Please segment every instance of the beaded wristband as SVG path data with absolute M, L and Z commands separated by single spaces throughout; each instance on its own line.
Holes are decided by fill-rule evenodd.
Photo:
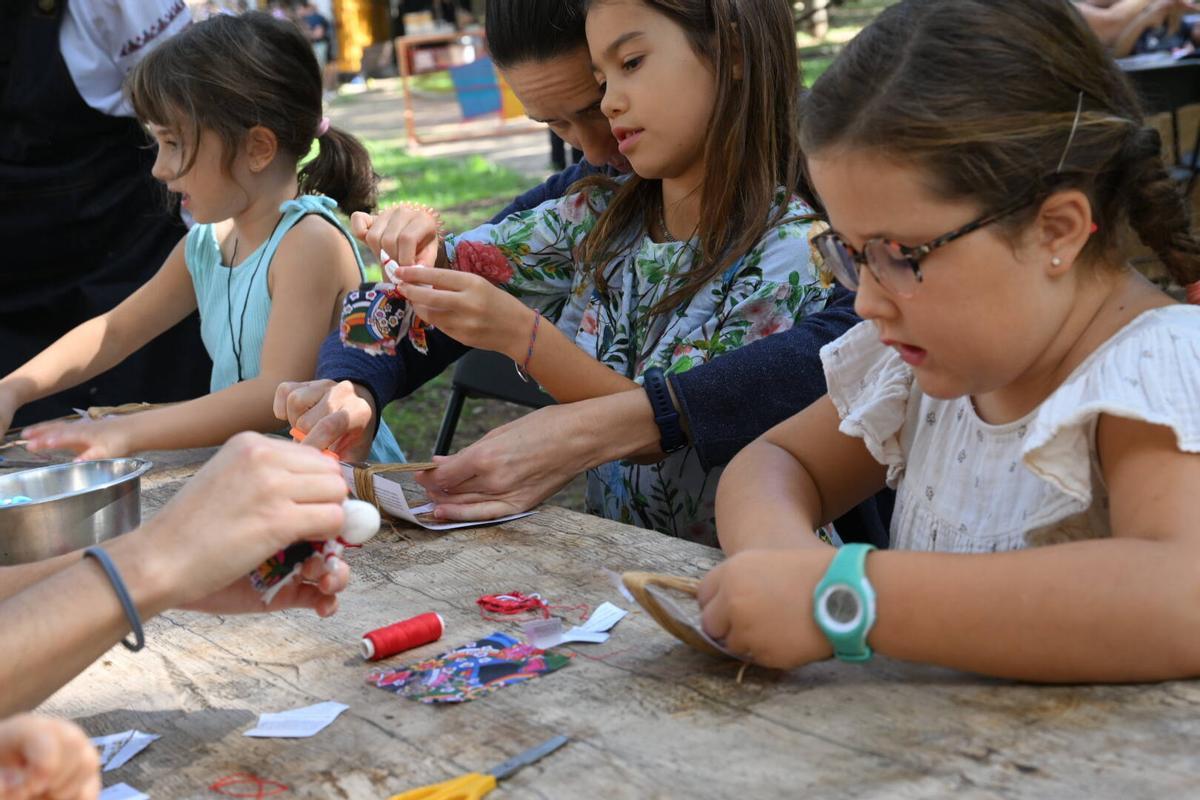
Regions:
M 515 365 L 518 376 L 525 382 L 530 382 L 531 378 L 528 372 L 529 364 L 532 358 L 535 343 L 541 318 L 541 314 L 539 310 L 534 309 L 535 316 L 529 342 L 527 353 L 524 361 L 522 365 Z
M 132 644 L 126 638 L 121 642 L 128 650 L 136 652 L 142 649 L 145 644 L 143 628 L 139 615 L 122 578 L 108 553 L 100 547 L 89 547 L 84 552 L 84 558 L 92 557 L 99 563 L 105 572 L 119 600 L 130 623 L 134 639 Z

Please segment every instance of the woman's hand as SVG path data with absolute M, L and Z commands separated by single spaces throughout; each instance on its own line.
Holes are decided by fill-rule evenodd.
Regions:
M 396 271 L 397 285 L 420 318 L 464 345 L 503 353 L 519 364 L 524 362 L 534 321 L 534 311 L 478 274 L 447 269 L 431 269 L 419 267 L 402 267 Z
M 339 558 L 327 560 L 320 554 L 315 554 L 304 563 L 299 579 L 291 580 L 277 592 L 269 605 L 264 605 L 261 596 L 246 576 L 238 578 L 227 587 L 197 601 L 186 604 L 183 608 L 213 614 L 263 613 L 293 608 L 312 609 L 321 618 L 333 615 L 338 609 L 338 594 L 348 586 L 350 574 L 349 566 Z
M 320 450 L 329 449 L 348 461 L 361 461 L 366 459 L 371 447 L 376 413 L 371 395 L 365 388 L 347 381 L 316 380 L 307 382 L 284 382 L 277 387 L 273 408 L 275 416 L 306 434 L 305 444 Z
M 589 467 L 588 453 L 581 447 L 589 440 L 577 427 L 592 421 L 578 414 L 573 405 L 556 405 L 542 408 L 495 429 L 462 451 L 450 456 L 434 456 L 437 468 L 416 473 L 411 476 L 425 489 L 430 500 L 435 503 L 434 515 L 439 519 L 463 521 L 485 520 L 528 511 L 552 495 Z
M 159 512 L 134 533 L 115 539 L 110 548 L 115 557 L 126 548 L 138 548 L 138 567 L 152 577 L 156 587 L 149 604 L 152 612 L 199 602 L 228 610 L 263 611 L 261 601 L 246 591 L 245 577 L 268 557 L 301 540 L 327 540 L 337 537 L 345 520 L 342 504 L 348 492 L 338 463 L 313 448 L 245 432 L 232 438 Z M 336 573 L 314 592 L 311 586 L 297 586 L 277 602 L 309 606 L 321 613 L 332 613 L 332 607 L 321 589 L 333 592 L 344 586 L 345 575 Z
M 764 666 L 783 669 L 796 667 L 832 657 L 832 649 L 813 617 L 812 594 L 835 554 L 834 548 L 801 548 L 793 550 L 748 550 L 734 555 L 708 573 L 700 584 L 698 597 L 702 610 L 702 624 L 706 633 L 735 653 L 744 654 L 753 661 Z
M 98 752 L 84 732 L 72 722 L 23 713 L 0 722 L 0 797 L 4 800 L 93 800 L 98 797 L 101 787 Z
M 134 452 L 131 435 L 130 419 L 124 416 L 97 420 L 57 421 L 42 423 L 26 428 L 21 434 L 27 441 L 26 449 L 32 452 L 51 450 L 68 450 L 77 454 L 76 461 L 125 457 Z
M 439 223 L 432 213 L 420 207 L 409 205 L 401 205 L 372 214 L 357 212 L 351 215 L 351 229 L 355 237 L 367 244 L 373 254 L 385 253 L 400 266 L 419 264 L 432 267 L 439 263 L 440 252 Z M 389 274 L 384 280 L 393 280 Z

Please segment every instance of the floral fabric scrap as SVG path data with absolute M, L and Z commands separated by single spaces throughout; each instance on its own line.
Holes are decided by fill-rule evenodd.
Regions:
M 401 340 L 406 337 L 420 354 L 428 354 L 427 333 L 432 327 L 414 314 L 395 282 L 395 271 L 400 266 L 382 251 L 380 255 L 386 281 L 381 283 L 363 283 L 358 290 L 350 292 L 344 300 L 340 328 L 340 338 L 344 345 L 361 349 L 372 355 L 394 355 Z M 467 241 L 460 244 L 456 251 L 454 269 L 477 274 L 497 285 L 504 285 L 512 279 L 514 272 L 509 260 L 500 249 L 494 246 Z
M 372 673 L 367 681 L 379 687 L 423 703 L 459 703 L 473 700 L 510 685 L 521 683 L 561 668 L 570 663 L 568 656 L 552 651 L 544 651 L 499 631 L 479 640 L 429 659 L 399 669 Z
M 390 283 L 363 283 L 358 290 L 351 291 L 344 299 L 340 327 L 340 338 L 344 345 L 361 349 L 373 355 L 394 355 L 401 339 L 408 336 L 414 347 L 421 353 L 428 353 L 425 332 L 428 327 L 415 315 L 396 286 Z

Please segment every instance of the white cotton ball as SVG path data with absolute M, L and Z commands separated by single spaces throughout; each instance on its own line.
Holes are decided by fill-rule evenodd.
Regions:
M 379 530 L 381 523 L 380 513 L 374 505 L 360 500 L 348 499 L 343 502 L 345 519 L 341 535 L 341 539 L 348 544 L 355 545 L 361 544 L 371 539 Z

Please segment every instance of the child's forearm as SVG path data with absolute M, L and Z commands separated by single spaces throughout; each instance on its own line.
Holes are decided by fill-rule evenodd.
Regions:
M 1101 539 L 999 554 L 961 555 L 891 551 L 874 553 L 867 560 L 867 574 L 877 593 L 877 621 L 868 641 L 875 649 L 890 656 L 1009 678 L 1052 682 L 1149 681 L 1200 675 L 1200 580 L 1200 552 L 1194 544 L 1133 539 Z
M 283 425 L 273 414 L 273 402 L 276 389 L 281 380 L 259 376 L 211 394 L 182 403 L 118 418 L 123 426 L 129 452 L 216 446 L 222 444 L 235 434 L 245 431 L 269 432 L 280 429 Z
M 820 499 L 812 480 L 801 464 L 784 449 L 762 438 L 749 445 L 733 459 L 721 477 L 716 497 L 716 518 L 721 548 L 729 555 L 753 548 L 822 546 L 814 532 L 821 518 Z
M 0 390 L 8 392 L 18 405 L 24 405 L 84 382 L 117 365 L 140 345 L 131 345 L 111 330 L 109 316 L 103 315 L 89 320 L 75 327 L 29 361 L 0 380 Z
M 638 384 L 586 354 L 551 323 L 542 319 L 534 344 L 533 354 L 528 361 L 528 371 L 558 403 L 568 403 L 617 393 L 639 388 Z M 518 364 L 524 364 L 528 351 L 528 337 L 514 339 L 513 352 L 507 353 Z

